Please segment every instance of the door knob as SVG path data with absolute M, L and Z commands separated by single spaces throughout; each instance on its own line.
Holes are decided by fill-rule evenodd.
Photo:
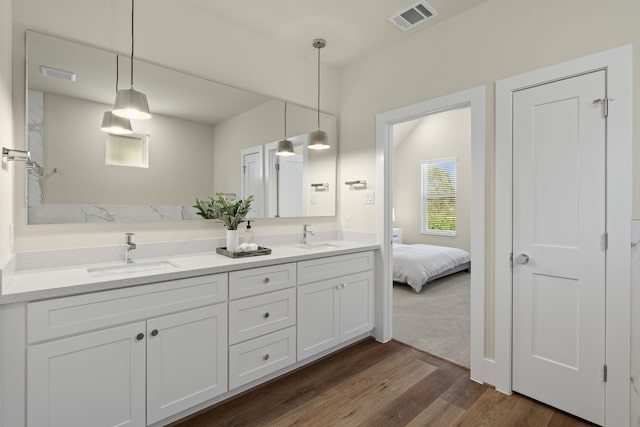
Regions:
M 518 264 L 527 265 L 530 259 L 530 258 L 527 254 L 523 253 L 521 253 L 515 258 L 515 262 Z

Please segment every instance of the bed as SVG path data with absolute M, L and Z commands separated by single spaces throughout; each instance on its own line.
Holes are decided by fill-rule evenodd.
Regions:
M 461 271 L 466 270 L 470 268 L 470 254 L 462 249 L 423 244 L 401 244 L 393 243 L 393 281 L 398 282 L 405 283 L 411 286 L 418 294 L 427 282 Z

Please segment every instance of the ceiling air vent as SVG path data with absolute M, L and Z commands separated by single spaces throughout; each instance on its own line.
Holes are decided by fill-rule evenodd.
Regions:
M 388 18 L 389 21 L 402 30 L 405 31 L 438 15 L 438 12 L 430 5 L 424 1 L 420 1 L 404 9 Z
M 50 77 L 69 81 L 74 82 L 76 81 L 76 74 L 72 72 L 58 69 L 46 66 L 41 65 L 40 68 L 41 74 L 47 77 Z

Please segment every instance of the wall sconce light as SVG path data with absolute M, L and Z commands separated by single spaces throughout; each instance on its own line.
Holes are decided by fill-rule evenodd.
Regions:
M 312 183 L 311 186 L 316 191 L 321 191 L 328 190 L 329 188 L 329 183 Z
M 345 181 L 345 185 L 352 187 L 357 186 L 362 186 L 366 188 L 366 180 L 353 180 L 349 181 Z
M 11 161 L 22 161 L 29 162 L 31 159 L 30 152 L 26 150 L 11 149 L 4 147 L 2 149 L 2 158 L 8 162 Z

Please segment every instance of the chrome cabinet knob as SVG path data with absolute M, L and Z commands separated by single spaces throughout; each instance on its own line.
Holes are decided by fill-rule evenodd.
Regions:
M 270 313 L 269 312 L 265 312 L 267 313 L 264 313 L 263 317 L 266 319 L 270 317 Z
M 270 357 L 269 354 L 265 354 L 263 357 L 263 360 L 267 361 L 267 359 L 268 361 Z
M 269 277 L 265 277 L 263 280 L 264 283 L 267 284 L 270 282 L 270 278 Z
M 529 263 L 530 259 L 530 258 L 527 254 L 523 253 L 521 253 L 515 258 L 515 262 L 518 264 L 525 265 Z

